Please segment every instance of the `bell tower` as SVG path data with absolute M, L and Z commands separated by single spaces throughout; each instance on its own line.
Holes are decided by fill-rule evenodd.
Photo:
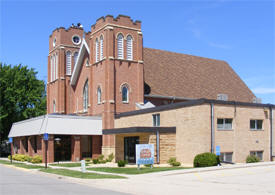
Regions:
M 70 28 L 66 29 L 63 27 L 58 28 L 53 31 L 49 38 L 49 44 L 48 67 L 47 95 L 47 113 L 59 113 L 66 114 L 70 113 L 70 108 L 73 103 L 71 98 L 72 94 L 72 90 L 69 82 L 79 50 L 83 35 L 84 30 L 80 24 L 76 26 L 72 25 Z
M 119 15 L 118 17 L 114 18 L 113 16 L 107 15 L 108 16 L 99 18 L 91 28 L 90 44 L 90 58 L 92 65 L 92 76 L 94 83 L 93 89 L 101 88 L 102 101 L 97 103 L 94 108 L 94 115 L 102 114 L 103 129 L 109 129 L 114 128 L 114 115 L 117 113 L 129 111 L 136 109 L 136 103 L 143 103 L 144 93 L 143 62 L 143 41 L 140 21 L 134 21 L 128 16 Z M 115 135 L 103 135 L 102 148 L 102 154 L 107 155 L 115 152 Z M 95 93 L 93 99 L 97 98 Z

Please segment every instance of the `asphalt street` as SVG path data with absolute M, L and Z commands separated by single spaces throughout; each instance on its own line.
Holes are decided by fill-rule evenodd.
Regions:
M 43 194 L 52 195 L 60 195 L 67 194 L 65 195 L 78 194 L 83 194 L 110 195 L 127 194 L 125 193 L 117 192 L 110 190 L 99 189 L 90 186 L 78 184 L 74 182 L 71 182 L 66 179 L 62 179 L 62 176 L 58 177 L 55 176 L 53 177 L 34 171 L 13 168 L 2 165 L 0 165 L 0 195 L 16 195 L 20 194 L 27 195 L 45 195 Z M 93 182 L 93 180 L 89 180 L 89 182 Z

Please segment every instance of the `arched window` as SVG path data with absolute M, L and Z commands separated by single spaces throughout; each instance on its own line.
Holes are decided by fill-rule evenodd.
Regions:
M 127 49 L 127 60 L 132 60 L 133 58 L 133 50 L 132 52 L 133 48 L 133 40 L 131 35 L 128 35 L 127 38 L 127 43 L 126 41 Z
M 57 112 L 56 111 L 56 104 L 54 99 L 53 104 L 53 113 Z
M 100 39 L 100 60 L 104 59 L 103 58 L 103 37 L 101 34 Z
M 77 57 L 78 59 L 78 52 L 75 52 L 74 55 L 74 65 L 76 65 Z
M 72 52 L 68 51 L 66 53 L 66 73 L 67 75 L 71 75 L 71 53 Z
M 97 100 L 98 104 L 100 104 L 102 99 L 101 100 L 102 96 L 101 88 L 100 85 L 97 89 Z
M 56 75 L 55 77 L 57 80 L 58 76 L 58 66 L 59 68 L 58 63 L 58 55 L 56 53 L 55 58 L 56 68 L 55 75 Z
M 50 63 L 51 67 L 50 72 L 50 81 L 53 81 L 53 58 L 51 55 L 50 59 Z
M 98 46 L 99 48 L 99 43 L 97 38 L 96 37 L 95 46 L 95 59 L 97 63 L 99 59 L 98 60 L 99 54 L 99 50 Z
M 129 101 L 129 90 L 127 85 L 123 85 L 122 88 L 121 92 L 122 90 L 122 102 L 124 103 L 128 103 Z
M 124 39 L 122 34 L 119 34 L 117 38 L 117 46 L 118 52 L 117 50 L 118 54 L 118 59 L 123 59 L 124 57 L 123 41 L 123 39 Z
M 57 79 L 55 78 L 56 74 L 55 76 L 56 68 L 56 59 L 54 54 L 53 57 L 53 80 Z
M 84 112 L 88 110 L 88 80 L 87 80 L 84 85 L 83 92 L 83 110 Z

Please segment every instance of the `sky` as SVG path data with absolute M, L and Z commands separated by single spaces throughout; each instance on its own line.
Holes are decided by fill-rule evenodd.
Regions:
M 92 26 L 100 16 L 112 15 L 116 17 L 120 14 L 129 16 L 134 20 L 142 20 L 142 29 L 144 41 L 144 47 L 159 49 L 188 54 L 210 58 L 223 60 L 229 63 L 234 70 L 253 92 L 257 97 L 262 99 L 262 103 L 270 103 L 275 104 L 275 16 L 275 1 L 271 0 L 185 0 L 159 0 L 122 1 L 64 0 L 55 1 L 51 0 L 0 0 L 0 62 L 13 65 L 22 64 L 35 69 L 39 79 L 47 80 L 47 58 L 49 50 L 49 36 L 55 28 L 62 26 L 68 28 L 71 24 L 80 22 L 84 27 L 84 31 L 90 31 Z

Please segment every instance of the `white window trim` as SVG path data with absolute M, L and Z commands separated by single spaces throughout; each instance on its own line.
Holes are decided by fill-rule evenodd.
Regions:
M 72 52 L 71 51 L 67 51 L 66 54 L 66 75 L 71 75 L 72 63 Z M 69 53 L 69 57 L 68 55 Z M 69 62 L 69 64 L 67 63 Z M 68 60 L 69 58 L 69 61 Z
M 100 54 L 98 55 L 100 55 L 99 59 L 100 61 L 103 60 L 103 46 L 104 42 L 103 35 L 101 35 L 100 38 Z
M 130 92 L 129 86 L 125 84 L 126 85 L 122 85 L 121 91 L 122 95 L 121 98 L 122 96 L 122 102 L 125 103 L 129 103 L 129 90 Z M 123 90 L 124 86 L 127 90 L 127 100 L 125 100 L 127 101 L 123 100 Z
M 75 45 L 80 45 L 81 41 L 81 37 L 79 35 L 75 34 L 72 36 L 72 43 Z M 74 42 L 73 38 L 75 37 L 78 37 L 79 39 L 79 43 Z
M 102 103 L 102 91 L 101 86 L 98 86 L 97 89 L 97 103 L 100 104 Z
M 249 126 L 250 130 L 255 131 L 261 131 L 265 128 L 263 128 L 264 120 L 262 119 L 250 119 L 250 123 L 251 121 L 255 121 L 255 127 L 256 128 L 252 129 L 249 122 L 249 124 L 250 128 Z M 257 129 L 257 121 L 262 121 L 262 128 L 261 129 Z
M 133 60 L 133 37 L 130 35 L 129 34 L 126 38 L 126 46 L 127 54 L 126 59 L 129 60 Z M 128 39 L 129 38 L 131 39 Z
M 153 114 L 152 116 L 153 118 L 153 127 L 157 127 L 160 126 L 160 114 Z M 154 120 L 155 118 L 156 120 L 155 122 Z
M 83 111 L 86 112 L 88 111 L 89 97 L 88 92 L 89 94 L 89 87 L 88 89 L 89 85 L 88 84 L 88 80 L 87 80 L 84 85 L 83 92 Z
M 117 37 L 117 53 L 118 59 L 124 59 L 124 37 L 122 33 L 119 33 Z
M 217 118 L 217 130 L 230 130 L 228 131 L 233 130 L 233 118 L 221 118 Z M 225 127 L 227 123 L 225 123 L 225 120 L 227 119 L 231 119 L 232 120 L 231 127 L 232 128 L 225 128 Z M 218 121 L 219 119 L 223 119 L 223 126 L 221 129 L 218 125 Z

